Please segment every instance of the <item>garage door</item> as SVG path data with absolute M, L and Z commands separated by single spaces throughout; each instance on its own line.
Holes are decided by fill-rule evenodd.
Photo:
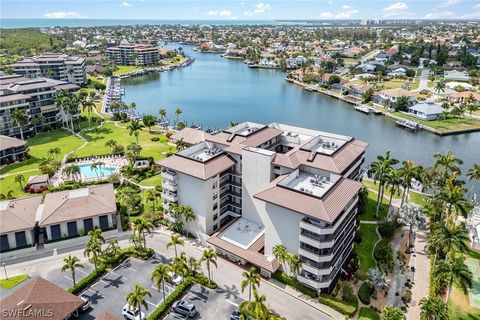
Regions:
M 61 232 L 60 225 L 54 225 L 50 227 L 51 235 L 51 240 L 57 240 L 61 238 Z
M 10 249 L 8 240 L 8 236 L 6 235 L 1 235 L 0 240 L 0 250 L 2 251 Z
M 108 216 L 106 215 L 102 216 L 99 217 L 100 228 L 103 230 L 105 230 L 109 228 L 108 220 Z
M 88 218 L 90 219 L 84 219 L 83 221 L 84 225 L 84 229 L 85 233 L 89 233 L 88 232 L 93 230 L 93 222 L 92 218 Z
M 69 222 L 67 223 L 68 235 L 70 237 L 78 236 L 78 232 L 77 225 L 76 221 L 72 221 L 74 222 Z
M 18 247 L 23 247 L 27 245 L 26 237 L 25 232 L 26 231 L 20 231 L 22 232 L 17 232 L 15 233 L 16 245 Z

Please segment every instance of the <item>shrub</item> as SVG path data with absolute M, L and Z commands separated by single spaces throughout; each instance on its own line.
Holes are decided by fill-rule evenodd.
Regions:
M 394 257 L 392 248 L 389 243 L 387 239 L 382 239 L 384 240 L 379 241 L 376 246 L 374 250 L 374 256 L 377 261 L 385 272 L 390 272 L 393 270 Z
M 369 284 L 366 282 L 364 282 L 360 288 L 358 292 L 358 297 L 363 304 L 369 305 L 370 303 L 370 299 L 374 291 L 374 287 Z
M 256 314 L 255 312 L 253 303 L 248 301 L 245 301 L 240 304 L 239 309 L 239 313 L 243 315 L 246 319 L 254 319 L 256 318 Z M 268 310 L 268 314 L 267 318 L 270 320 L 280 320 L 283 319 Z
M 276 271 L 271 277 L 275 279 L 294 288 L 302 293 L 307 295 L 313 298 L 317 296 L 317 292 L 313 289 L 307 287 L 301 283 L 295 278 L 287 275 L 286 273 L 280 271 Z
M 213 281 L 209 282 L 207 277 L 205 275 L 198 273 L 197 273 L 193 279 L 194 282 L 202 286 L 206 287 L 210 289 L 215 289 L 219 286 Z
M 360 228 L 358 228 L 355 234 L 354 239 L 355 243 L 359 243 L 358 244 L 362 242 L 362 233 Z
M 183 294 L 188 290 L 193 281 L 191 277 L 187 277 L 184 282 L 177 286 L 166 298 L 147 318 L 147 320 L 163 319 L 162 315 L 167 311 L 176 300 L 180 299 Z
M 404 294 L 402 298 L 402 301 L 406 304 L 410 303 L 412 299 L 412 291 L 408 289 L 407 288 L 404 292 Z
M 68 288 L 67 291 L 73 294 L 77 294 L 78 293 L 87 287 L 93 282 L 95 281 L 104 274 L 106 270 L 106 266 L 104 264 L 100 264 L 97 268 L 97 269 L 92 272 L 78 282 L 77 282 L 75 286 Z
M 153 137 L 152 136 L 151 141 L 156 142 L 160 141 L 159 137 Z
M 399 226 L 398 221 L 397 223 L 396 219 L 391 220 L 393 221 L 384 221 L 379 225 L 378 230 L 383 239 L 391 239 L 391 237 L 392 237 Z
M 345 315 L 352 316 L 355 314 L 358 306 L 358 300 L 356 300 L 356 303 L 348 302 L 337 299 L 329 295 L 325 294 L 320 294 L 319 302 L 324 304 Z
M 342 300 L 346 302 L 354 304 L 358 304 L 358 300 L 354 292 L 354 290 L 352 286 L 349 283 L 345 282 L 344 282 L 342 286 Z
M 359 318 L 357 319 L 362 320 L 380 320 L 380 315 L 374 309 L 365 307 L 363 307 L 360 309 Z

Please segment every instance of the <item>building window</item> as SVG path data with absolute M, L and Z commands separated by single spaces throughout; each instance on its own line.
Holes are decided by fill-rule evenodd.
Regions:
M 216 200 L 218 198 L 218 194 L 216 191 L 213 196 L 213 200 Z
M 218 213 L 215 213 L 213 217 L 213 219 L 215 222 L 218 218 Z
M 218 224 L 215 224 L 213 227 L 213 231 L 216 231 L 218 228 Z
M 212 189 L 216 189 L 217 187 L 217 181 L 214 181 L 212 188 Z
M 215 211 L 218 207 L 218 203 L 215 203 L 213 206 L 213 211 Z

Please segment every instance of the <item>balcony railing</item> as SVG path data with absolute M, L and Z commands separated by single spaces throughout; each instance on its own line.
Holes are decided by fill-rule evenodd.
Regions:
M 171 202 L 175 202 L 178 201 L 178 197 L 177 193 L 171 192 L 167 190 L 163 190 L 162 193 L 162 197 L 167 200 Z

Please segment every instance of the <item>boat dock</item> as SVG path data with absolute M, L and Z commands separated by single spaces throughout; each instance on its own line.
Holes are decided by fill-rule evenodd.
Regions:
M 407 120 L 403 119 L 400 119 L 396 121 L 396 125 L 407 129 L 409 130 L 416 131 L 420 130 L 421 128 L 420 124 L 414 121 Z

